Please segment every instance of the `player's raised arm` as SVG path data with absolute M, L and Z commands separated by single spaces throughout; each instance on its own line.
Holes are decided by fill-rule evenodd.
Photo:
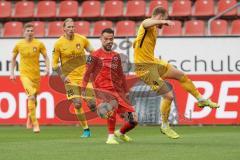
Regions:
M 10 80 L 15 80 L 15 76 L 14 72 L 16 64 L 16 59 L 19 53 L 18 50 L 18 46 L 16 45 L 13 51 L 11 60 L 10 75 Z
M 45 72 L 46 77 L 49 73 L 50 68 L 49 59 L 47 55 L 47 52 L 45 47 L 43 43 L 41 43 L 40 49 L 41 53 L 43 56 L 46 67 Z
M 149 18 L 151 19 L 147 19 L 142 22 L 143 27 L 145 28 L 149 28 L 153 26 L 163 25 L 167 25 L 172 26 L 174 25 L 174 22 L 169 20 L 157 20 L 153 19 Z
M 142 26 L 146 29 L 151 27 L 156 26 L 159 28 L 160 28 L 164 25 L 168 25 L 170 26 L 174 25 L 174 22 L 166 19 L 168 19 L 168 14 L 167 10 L 163 9 L 165 8 L 159 7 L 157 7 L 153 10 L 151 18 L 146 19 L 142 22 Z

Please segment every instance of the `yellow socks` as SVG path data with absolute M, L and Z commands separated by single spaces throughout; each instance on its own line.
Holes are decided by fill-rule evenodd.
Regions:
M 76 115 L 81 124 L 83 129 L 88 129 L 88 126 L 86 118 L 84 112 L 83 108 L 82 107 L 78 109 L 74 108 L 75 112 Z
M 33 125 L 37 125 L 38 123 L 36 116 L 36 100 L 30 99 L 28 101 L 28 116 L 29 116 L 31 120 Z
M 162 123 L 168 123 L 168 119 L 170 111 L 171 103 L 172 101 L 168 99 L 164 98 L 163 98 L 161 102 L 160 111 L 161 113 Z
M 183 75 L 179 81 L 180 83 L 183 88 L 197 99 L 200 99 L 202 96 L 201 95 L 195 86 L 189 78 L 185 75 L 184 76 Z

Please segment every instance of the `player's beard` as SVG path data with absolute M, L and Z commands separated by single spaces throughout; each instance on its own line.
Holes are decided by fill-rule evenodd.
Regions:
M 102 47 L 107 51 L 111 51 L 112 49 L 112 45 L 111 44 L 107 44 Z

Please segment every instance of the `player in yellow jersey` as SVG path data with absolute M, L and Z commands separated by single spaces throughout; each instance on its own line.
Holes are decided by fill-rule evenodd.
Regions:
M 175 23 L 167 19 L 168 15 L 167 11 L 161 7 L 156 7 L 153 11 L 151 18 L 146 19 L 142 22 L 138 31 L 137 36 L 134 42 L 134 54 L 135 72 L 138 77 L 143 80 L 146 84 L 150 86 L 152 90 L 163 96 L 163 100 L 161 101 L 160 108 L 162 120 L 161 131 L 169 137 L 172 138 L 179 138 L 179 135 L 173 130 L 169 127 L 168 120 L 170 109 L 171 104 L 173 99 L 173 92 L 169 89 L 167 85 L 164 81 L 164 79 L 174 79 L 180 82 L 181 86 L 188 92 L 194 96 L 198 101 L 198 106 L 203 107 L 208 106 L 212 108 L 217 108 L 220 106 L 209 99 L 204 99 L 192 82 L 183 72 L 177 69 L 170 64 L 163 60 L 154 57 L 154 51 L 158 33 L 158 29 L 161 29 L 163 25 L 167 25 L 171 26 Z
M 75 28 L 73 19 L 67 18 L 64 22 L 63 27 L 64 35 L 59 38 L 56 42 L 54 47 L 53 56 L 53 60 L 52 64 L 53 70 L 57 72 L 62 79 L 65 84 L 65 88 L 67 93 L 67 98 L 72 100 L 75 108 L 75 112 L 79 121 L 80 121 L 82 126 L 84 130 L 82 136 L 83 138 L 90 137 L 91 133 L 89 129 L 82 105 L 82 101 L 80 87 L 82 83 L 83 77 L 85 73 L 86 65 L 86 56 L 85 51 L 92 53 L 94 50 L 87 38 L 81 35 L 75 33 Z M 94 92 L 89 91 L 91 92 L 87 93 L 88 97 L 87 102 L 90 109 L 95 109 Z M 59 59 L 60 61 L 60 65 L 58 65 Z
M 46 75 L 48 75 L 49 71 L 49 60 L 46 51 L 46 49 L 43 43 L 37 39 L 34 38 L 34 28 L 33 24 L 27 22 L 24 26 L 24 39 L 18 41 L 13 50 L 13 54 L 11 62 L 11 73 L 10 78 L 11 80 L 15 80 L 14 70 L 16 65 L 16 59 L 19 53 L 20 55 L 20 78 L 23 86 L 28 96 L 28 115 L 26 127 L 29 128 L 33 128 L 33 132 L 37 133 L 40 132 L 39 124 L 37 119 L 36 116 L 36 98 L 39 91 L 40 81 L 40 76 L 39 59 L 40 53 L 41 53 L 45 61 L 46 67 Z

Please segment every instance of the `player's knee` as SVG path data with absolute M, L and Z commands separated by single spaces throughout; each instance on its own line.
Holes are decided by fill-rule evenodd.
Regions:
M 164 95 L 171 91 L 172 90 L 171 87 L 168 86 L 167 83 L 164 82 L 164 83 L 158 86 L 155 91 L 156 91 L 158 95 Z
M 172 101 L 174 100 L 174 97 L 173 92 L 169 92 L 167 93 L 162 97 L 167 99 L 169 100 Z
M 36 100 L 36 98 L 33 94 L 32 96 L 28 96 L 28 100 Z
M 75 98 L 73 99 L 72 99 L 74 106 L 76 109 L 80 109 L 82 107 L 82 103 L 80 99 L 76 98 Z
M 93 113 L 96 109 L 96 101 L 93 99 L 89 100 L 88 99 L 87 105 L 88 103 L 88 106 Z

